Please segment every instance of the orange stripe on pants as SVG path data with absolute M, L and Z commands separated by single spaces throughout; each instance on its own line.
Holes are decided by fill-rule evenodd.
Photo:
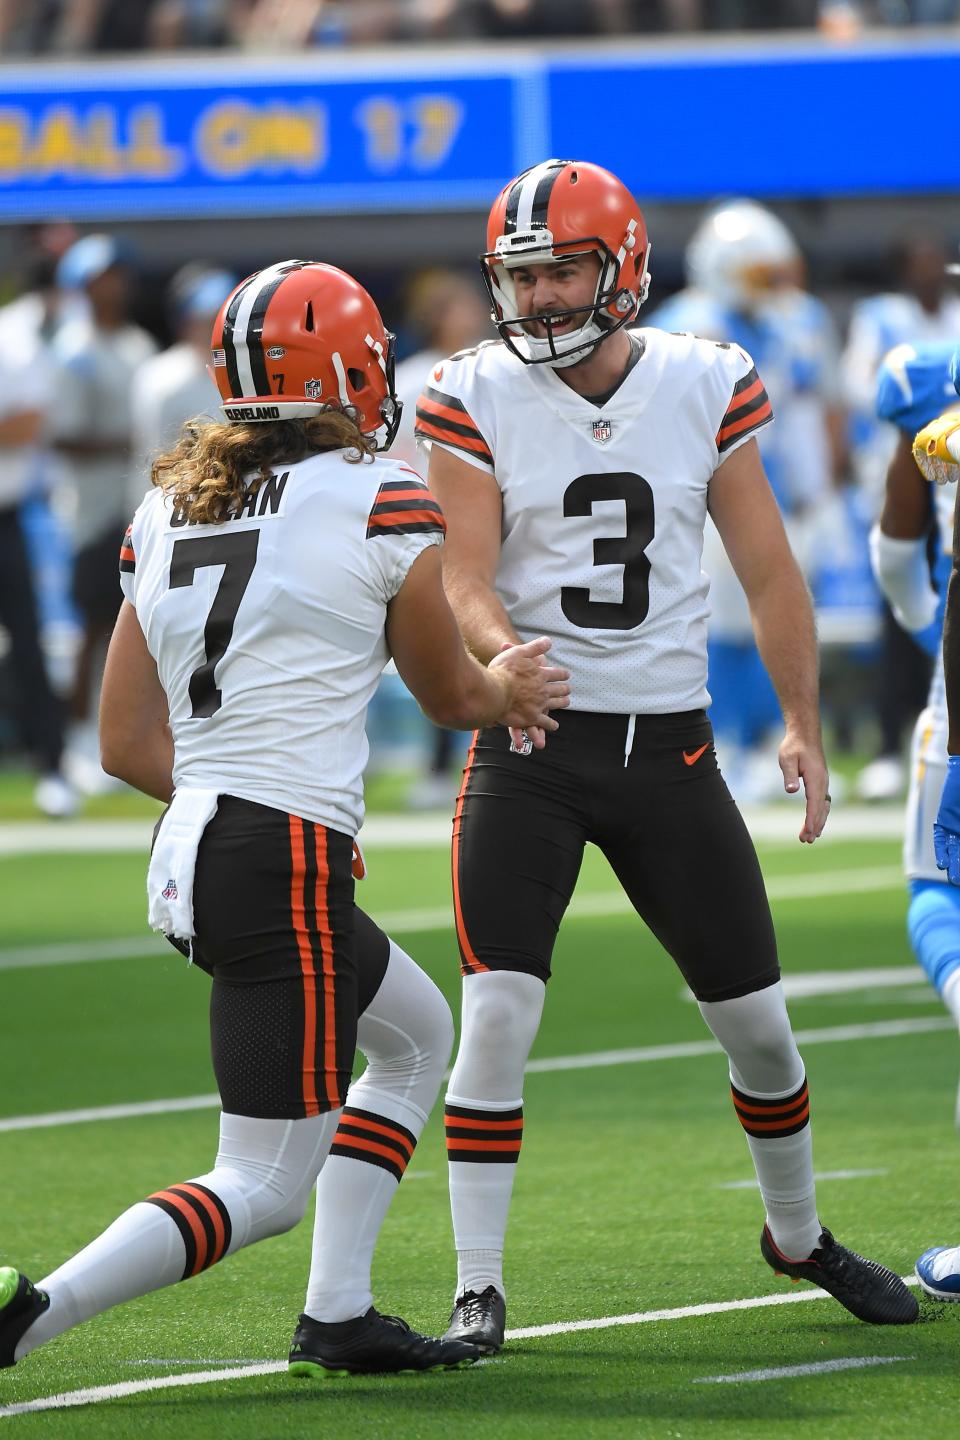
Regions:
M 322 825 L 314 825 L 317 862 L 317 877 L 315 895 L 315 906 L 317 921 L 317 934 L 321 957 L 323 996 L 324 1065 L 326 1098 L 333 1109 L 343 1104 L 338 1089 L 338 1076 L 336 1034 L 334 947 L 329 917 L 327 893 L 329 881 L 329 870 L 327 854 L 327 831 Z
M 302 821 L 294 815 L 289 815 L 292 864 L 291 895 L 291 918 L 297 941 L 303 980 L 304 1012 L 304 1030 L 302 1074 L 303 1078 L 302 1089 L 306 1117 L 320 1113 L 315 1086 L 316 1054 L 316 981 L 311 944 L 306 922 L 305 905 L 306 863 L 303 838 Z
M 460 827 L 463 808 L 478 739 L 479 731 L 475 731 L 469 749 L 463 778 L 456 804 L 453 827 L 452 854 L 452 876 L 453 898 L 456 928 L 465 963 L 472 973 L 486 972 L 489 968 L 479 961 L 472 948 L 466 930 L 461 904 L 459 878 L 460 858 Z

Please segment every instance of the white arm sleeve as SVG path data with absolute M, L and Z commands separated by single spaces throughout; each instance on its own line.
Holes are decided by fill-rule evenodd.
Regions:
M 921 631 L 935 619 L 938 598 L 931 581 L 926 555 L 926 538 L 900 539 L 887 536 L 876 523 L 870 533 L 870 555 L 874 574 L 899 624 L 910 632 Z

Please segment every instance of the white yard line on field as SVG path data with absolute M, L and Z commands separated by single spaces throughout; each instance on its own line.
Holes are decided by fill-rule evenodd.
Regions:
M 915 1360 L 917 1356 L 867 1356 L 844 1358 L 812 1363 L 778 1367 L 695 1378 L 691 1383 L 700 1384 L 743 1383 L 793 1378 L 808 1375 L 831 1373 Z
M 173 954 L 160 935 L 141 934 L 136 937 L 0 949 L 0 971 L 128 959 Z M 881 891 L 901 886 L 904 882 L 899 866 L 850 869 L 807 875 L 770 877 L 765 888 L 771 901 L 813 899 L 828 896 Z M 390 934 L 413 934 L 454 929 L 450 905 L 439 906 L 378 911 L 374 916 L 379 926 Z M 582 894 L 574 896 L 568 918 L 578 920 L 631 913 L 632 907 L 623 891 Z M 863 973 L 885 975 L 901 972 L 878 970 Z M 909 972 L 915 983 L 920 973 L 912 966 Z M 887 980 L 888 985 L 908 982 Z M 851 982 L 846 988 L 863 988 Z
M 0 1418 L 38 1411 L 92 1404 L 145 1392 L 191 1385 L 199 1385 L 280 1373 L 286 1370 L 287 1361 L 273 1361 L 235 1367 L 214 1369 L 95 1387 L 41 1397 L 0 1407 Z M 587 1320 L 564 1322 L 506 1330 L 506 1340 L 519 1340 L 648 1323 L 820 1300 L 830 1298 L 822 1291 L 812 1289 L 722 1302 L 715 1302 Z M 915 1276 L 903 1277 L 906 1284 L 917 1285 Z M 850 1362 L 839 1362 L 831 1362 L 835 1368 L 846 1368 Z M 745 1372 L 756 1377 L 763 1372 Z M 722 1379 L 741 1379 L 746 1377 L 736 1376 Z M 789 1367 L 801 1371 L 808 1367 Z M 914 1357 L 891 1357 L 898 1360 Z
M 28 1130 L 87 1122 L 173 1113 L 219 1107 L 217 1093 L 194 1096 L 0 1118 L 0 1132 Z M 713 1039 L 655 1046 L 534 1059 L 527 1064 L 527 1073 L 538 1074 L 698 1057 L 722 1053 Z M 956 1030 L 955 1023 L 949 1016 L 896 1020 L 795 1031 L 795 1039 L 800 1046 L 848 1042 L 866 1039 L 881 1039 Z
M 155 820 L 154 819 L 47 822 L 0 822 L 0 857 L 44 853 L 96 853 L 148 851 Z M 447 846 L 451 840 L 451 820 L 446 813 L 414 816 L 373 814 L 366 820 L 362 833 L 363 844 L 374 849 Z M 833 813 L 819 845 L 836 840 L 902 839 L 904 820 L 901 807 L 842 806 Z M 796 844 L 803 813 L 797 803 L 762 807 L 742 807 L 743 816 L 754 839 L 772 843 Z

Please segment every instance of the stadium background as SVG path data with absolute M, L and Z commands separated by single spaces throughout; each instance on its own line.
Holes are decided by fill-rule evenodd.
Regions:
M 133 318 L 165 346 L 173 337 L 165 285 L 181 265 L 201 258 L 241 275 L 289 255 L 321 258 L 353 270 L 376 296 L 405 356 L 423 343 L 409 314 L 410 281 L 433 266 L 474 275 L 490 199 L 507 178 L 548 153 L 590 158 L 619 173 L 642 201 L 653 243 L 649 314 L 684 283 L 683 250 L 706 205 L 728 196 L 751 196 L 769 205 L 792 229 L 806 260 L 808 289 L 828 303 L 841 335 L 857 298 L 896 287 L 894 248 L 908 234 L 956 239 L 960 161 L 952 100 L 960 67 L 960 33 L 952 0 L 759 4 L 744 0 L 597 0 L 592 5 L 522 0 L 357 0 L 349 5 L 305 0 L 165 0 L 129 8 L 107 0 L 53 0 L 32 6 L 7 0 L 0 17 L 0 299 L 17 296 L 42 227 L 68 222 L 80 233 L 108 231 L 136 258 Z M 389 680 L 372 715 L 373 769 L 417 762 L 428 733 Z M 60 688 L 65 688 L 75 637 L 59 596 L 68 557 L 35 542 L 47 653 Z M 854 696 L 861 745 L 871 748 L 871 686 L 861 648 L 832 687 Z M 0 664 L 0 754 L 9 769 L 19 763 L 17 738 L 9 717 L 12 681 Z
M 791 226 L 806 256 L 809 288 L 827 301 L 842 331 L 855 301 L 892 286 L 891 250 L 908 231 L 958 237 L 960 37 L 953 0 L 759 4 L 744 0 L 598 0 L 593 4 L 418 0 L 236 4 L 183 0 L 133 6 L 105 0 L 0 0 L 0 284 L 15 297 L 39 226 L 62 221 L 123 237 L 138 256 L 135 316 L 163 345 L 172 339 L 163 288 L 180 265 L 200 257 L 243 273 L 294 253 L 346 265 L 374 291 L 408 354 L 418 343 L 405 313 L 410 278 L 429 265 L 472 271 L 491 194 L 520 167 L 551 152 L 593 159 L 618 171 L 641 198 L 653 238 L 654 305 L 684 284 L 683 249 L 707 203 L 737 193 L 760 198 Z M 556 954 L 556 980 L 527 1089 L 528 1132 L 509 1238 L 512 1342 L 501 1361 L 450 1381 L 374 1380 L 321 1396 L 293 1389 L 280 1372 L 308 1261 L 306 1225 L 192 1282 L 99 1318 L 2 1377 L 0 1425 L 21 1405 L 58 1411 L 16 1417 L 53 1438 L 294 1435 L 440 1437 L 478 1425 L 511 1437 L 845 1440 L 942 1430 L 957 1407 L 957 1307 L 929 1306 L 910 1336 L 865 1331 L 823 1304 L 787 1304 L 755 1249 L 760 1217 L 744 1146 L 724 1095 L 723 1067 L 673 969 L 627 911 L 608 869 L 591 853 Z M 69 825 L 33 824 L 32 781 L 3 712 L 12 680 L 0 658 L 0 1244 L 0 1258 L 41 1277 L 135 1197 L 209 1164 L 215 1112 L 202 983 L 144 924 L 143 857 L 158 806 L 127 793 L 98 797 Z M 927 1243 L 956 1241 L 955 1032 L 906 946 L 898 809 L 836 809 L 827 836 L 812 852 L 796 844 L 797 813 L 751 811 L 814 1096 L 822 1217 L 844 1238 L 906 1272 Z M 448 915 L 445 817 L 373 815 L 365 903 L 458 1003 L 455 946 Z M 441 1134 L 432 1120 L 383 1233 L 375 1277 L 378 1303 L 426 1328 L 443 1328 L 453 1275 Z M 63 1411 L 50 1395 L 98 1386 L 92 1405 Z M 375 780 L 373 809 L 403 806 L 403 793 Z M 388 748 L 404 715 L 394 697 L 379 739 Z M 862 670 L 850 681 L 870 722 Z M 771 1383 L 725 1384 L 747 1371 Z

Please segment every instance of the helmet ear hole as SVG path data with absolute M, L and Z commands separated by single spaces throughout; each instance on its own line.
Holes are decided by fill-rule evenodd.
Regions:
M 361 369 L 351 367 L 347 369 L 347 376 L 351 386 L 356 391 L 360 391 L 366 388 L 367 382 L 366 376 Z
M 306 330 L 311 333 L 315 333 L 315 328 L 314 315 L 312 301 L 308 301 L 306 305 L 304 326 Z

